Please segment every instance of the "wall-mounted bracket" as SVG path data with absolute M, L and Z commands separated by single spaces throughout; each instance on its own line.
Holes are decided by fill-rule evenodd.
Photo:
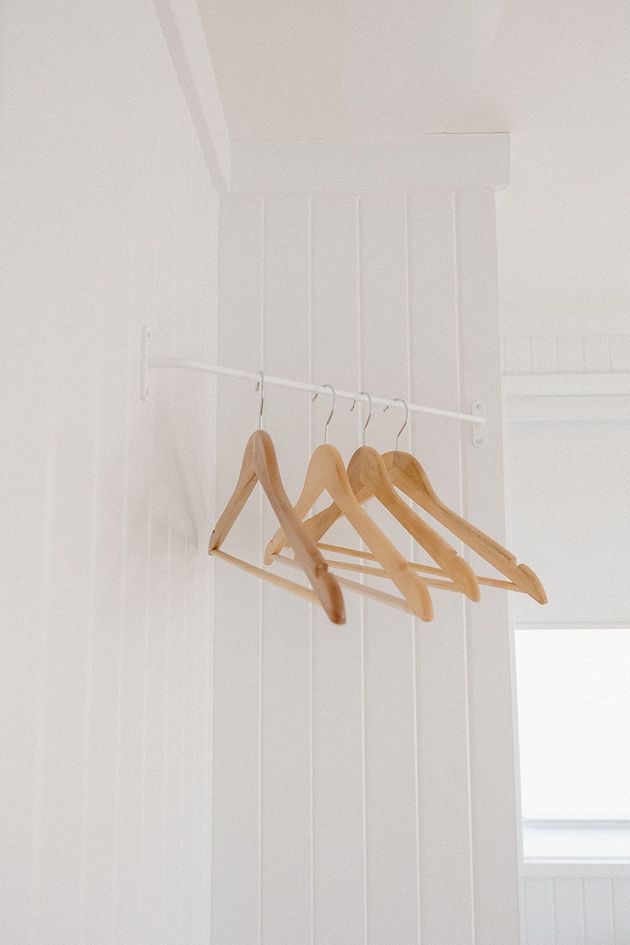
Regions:
M 487 437 L 486 423 L 478 425 L 474 425 L 472 431 L 472 438 L 474 446 L 479 447 L 485 446 Z M 471 415 L 474 417 L 483 417 L 483 406 L 480 401 L 475 400 L 471 406 Z

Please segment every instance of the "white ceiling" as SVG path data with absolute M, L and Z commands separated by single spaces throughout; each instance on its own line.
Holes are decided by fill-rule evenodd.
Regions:
M 429 132 L 510 131 L 512 143 L 512 185 L 499 198 L 500 293 L 503 316 L 514 329 L 630 331 L 630 0 L 454 0 L 369 0 L 365 3 L 348 0 L 199 0 L 232 138 L 348 137 L 354 135 L 405 135 Z

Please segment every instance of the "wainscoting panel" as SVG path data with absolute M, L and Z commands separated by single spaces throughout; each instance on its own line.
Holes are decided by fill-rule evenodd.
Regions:
M 218 202 L 150 0 L 7 2 L 2 11 L 2 225 L 4 270 L 2 277 L 3 342 L 2 391 L 2 539 L 2 785 L 0 942 L 15 945 L 201 945 L 208 937 L 211 748 L 212 570 L 206 555 L 207 532 L 213 516 L 214 422 L 213 382 L 204 377 L 154 372 L 149 401 L 140 401 L 141 325 L 152 326 L 154 355 L 215 359 Z
M 581 867 L 577 863 L 568 867 L 559 865 L 555 876 L 553 864 L 544 865 L 544 875 L 527 875 L 529 871 L 533 872 L 538 868 L 525 866 L 524 891 L 524 945 L 628 945 L 630 941 L 630 876 L 626 867 L 601 865 L 593 866 L 586 864 Z
M 506 375 L 567 373 L 571 374 L 625 372 L 630 371 L 630 334 L 614 334 L 518 335 L 507 335 L 502 338 L 502 373 Z
M 429 625 L 346 592 L 347 625 L 333 627 L 321 612 L 216 561 L 214 679 L 213 944 L 395 945 L 518 945 L 516 819 L 511 709 L 511 659 L 506 600 L 493 594 L 470 615 L 458 596 L 434 594 L 436 620 Z M 474 396 L 483 398 L 490 438 L 486 451 L 473 447 L 470 427 L 432 417 L 415 416 L 400 441 L 418 453 L 444 499 L 499 537 L 503 528 L 494 193 L 232 194 L 221 206 L 219 362 L 305 380 L 469 411 Z M 311 450 L 321 441 L 332 398 L 269 387 L 265 392 L 264 425 L 274 439 L 289 496 L 299 494 Z M 233 488 L 246 439 L 258 423 L 258 393 L 228 380 L 220 383 L 217 428 L 223 456 L 217 476 L 217 503 L 220 508 Z M 263 495 L 255 492 L 225 545 L 256 563 L 276 525 Z M 367 405 L 338 401 L 328 438 L 347 460 L 360 443 Z M 393 447 L 403 412 L 373 410 L 366 441 L 382 451 Z M 370 507 L 407 554 L 411 543 L 378 507 Z M 330 540 L 356 544 L 356 534 L 339 522 Z

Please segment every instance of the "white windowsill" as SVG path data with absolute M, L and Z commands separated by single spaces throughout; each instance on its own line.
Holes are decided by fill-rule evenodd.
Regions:
M 523 819 L 523 875 L 619 875 L 630 876 L 630 820 L 581 820 Z

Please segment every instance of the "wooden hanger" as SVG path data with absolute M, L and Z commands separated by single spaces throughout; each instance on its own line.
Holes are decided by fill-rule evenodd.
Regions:
M 415 502 L 501 573 L 511 580 L 506 582 L 487 577 L 477 577 L 478 584 L 526 593 L 540 603 L 546 603 L 547 599 L 543 586 L 536 574 L 526 565 L 517 563 L 516 557 L 487 535 L 445 505 L 436 494 L 423 467 L 413 455 L 398 450 L 398 441 L 408 422 L 408 409 L 405 401 L 396 397 L 406 408 L 405 422 L 396 437 L 396 450 L 383 454 L 382 459 L 390 482 Z M 318 541 L 339 517 L 336 508 L 332 505 L 304 523 L 309 536 Z M 410 567 L 429 574 L 445 575 L 445 569 L 439 570 L 410 562 Z M 322 550 L 353 554 L 351 550 L 321 543 Z M 431 581 L 431 585 L 452 589 L 446 582 Z M 330 566 L 343 566 L 336 562 L 329 562 Z M 362 553 L 359 557 L 369 557 Z
M 404 557 L 381 531 L 358 502 L 348 478 L 343 460 L 337 449 L 325 443 L 314 451 L 307 472 L 302 492 L 295 506 L 295 511 L 300 521 L 304 519 L 322 493 L 326 491 L 369 548 L 381 566 L 384 573 L 400 590 L 411 611 L 426 621 L 433 619 L 432 603 L 426 582 L 410 568 Z M 271 563 L 286 543 L 285 533 L 281 528 L 266 546 L 264 558 L 265 563 Z M 365 585 L 343 579 L 344 586 L 353 586 L 355 590 L 365 594 Z
M 336 579 L 342 586 L 352 589 L 371 599 L 411 614 L 416 613 L 405 599 L 385 592 L 369 585 L 350 580 L 339 575 L 335 575 Z M 299 564 L 293 558 L 280 554 L 274 554 L 271 560 L 286 566 L 299 569 Z M 387 578 L 387 573 L 381 568 L 357 567 L 352 569 L 368 574 L 372 574 L 379 577 Z M 341 562 L 327 562 L 330 567 L 350 568 L 350 566 Z M 376 560 L 374 555 L 368 555 L 372 560 Z M 435 584 L 442 583 L 436 581 Z
M 353 455 L 347 469 L 348 479 L 357 501 L 361 504 L 375 497 L 388 509 L 418 544 L 422 546 L 440 567 L 437 571 L 451 579 L 456 587 L 474 601 L 480 600 L 479 582 L 471 566 L 433 529 L 425 522 L 403 500 L 392 484 L 382 457 L 373 447 L 362 446 Z M 329 529 L 344 514 L 334 502 L 326 510 L 306 521 L 305 526 L 308 534 L 315 542 L 319 542 Z M 278 554 L 285 545 L 278 534 L 278 540 L 273 539 L 273 553 Z M 337 547 L 338 552 L 343 553 L 343 549 Z
M 398 441 L 409 420 L 407 408 L 405 422 L 396 437 L 396 450 L 383 454 L 383 460 L 391 482 L 484 559 L 511 581 L 505 582 L 485 577 L 478 577 L 479 584 L 520 591 L 527 594 L 540 603 L 546 603 L 547 599 L 543 586 L 536 574 L 525 564 L 518 564 L 515 556 L 494 540 L 444 504 L 436 494 L 425 471 L 417 459 L 411 454 L 398 450 Z M 313 537 L 319 533 L 325 522 L 316 523 L 314 519 L 306 523 L 308 533 Z M 406 402 L 398 398 L 405 406 Z
M 420 572 L 429 587 L 461 592 L 461 588 L 450 580 L 443 580 L 446 576 L 442 569 L 414 562 L 408 562 L 408 566 L 413 570 Z M 383 576 L 384 572 L 373 567 L 358 565 L 342 560 L 326 558 L 329 568 L 338 568 L 342 570 L 349 570 L 377 576 Z M 323 551 L 336 553 L 375 561 L 375 556 L 367 552 L 318 541 L 317 547 Z M 480 576 L 476 576 L 479 585 L 527 593 L 524 589 L 516 586 L 513 582 Z M 315 523 L 318 518 L 317 515 L 304 523 L 306 528 Z M 319 514 L 325 515 L 325 510 Z
M 268 433 L 260 429 L 254 432 L 247 443 L 238 480 L 234 491 L 212 533 L 209 542 L 209 553 L 267 581 L 308 600 L 320 603 L 333 623 L 345 624 L 345 610 L 343 597 L 339 583 L 330 571 L 322 554 L 308 536 L 287 495 L 280 476 L 275 449 Z M 294 552 L 296 560 L 310 581 L 313 591 L 274 573 L 222 552 L 220 548 L 252 492 L 257 482 L 262 486 Z
M 396 450 L 383 454 L 383 460 L 393 484 L 502 574 L 510 579 L 515 588 L 526 593 L 541 604 L 547 603 L 547 597 L 542 583 L 533 570 L 524 564 L 518 564 L 515 556 L 493 539 L 444 504 L 436 494 L 424 469 L 418 460 L 411 454 Z M 493 579 L 485 579 L 485 584 Z
M 418 516 L 403 500 L 392 484 L 382 458 L 374 448 L 363 445 L 354 454 L 348 466 L 347 472 L 351 487 L 358 502 L 362 504 L 375 496 L 392 514 L 409 533 L 443 569 L 443 573 L 452 579 L 455 585 L 474 601 L 478 601 L 480 597 L 479 586 L 473 570 L 441 536 Z M 323 513 L 309 520 L 307 524 L 308 533 L 317 543 L 339 517 L 343 514 L 337 505 L 333 504 Z M 369 404 L 368 416 L 363 428 L 364 439 L 371 418 L 372 408 L 370 395 L 366 394 Z M 273 553 L 279 553 L 283 546 L 280 536 L 273 540 Z

